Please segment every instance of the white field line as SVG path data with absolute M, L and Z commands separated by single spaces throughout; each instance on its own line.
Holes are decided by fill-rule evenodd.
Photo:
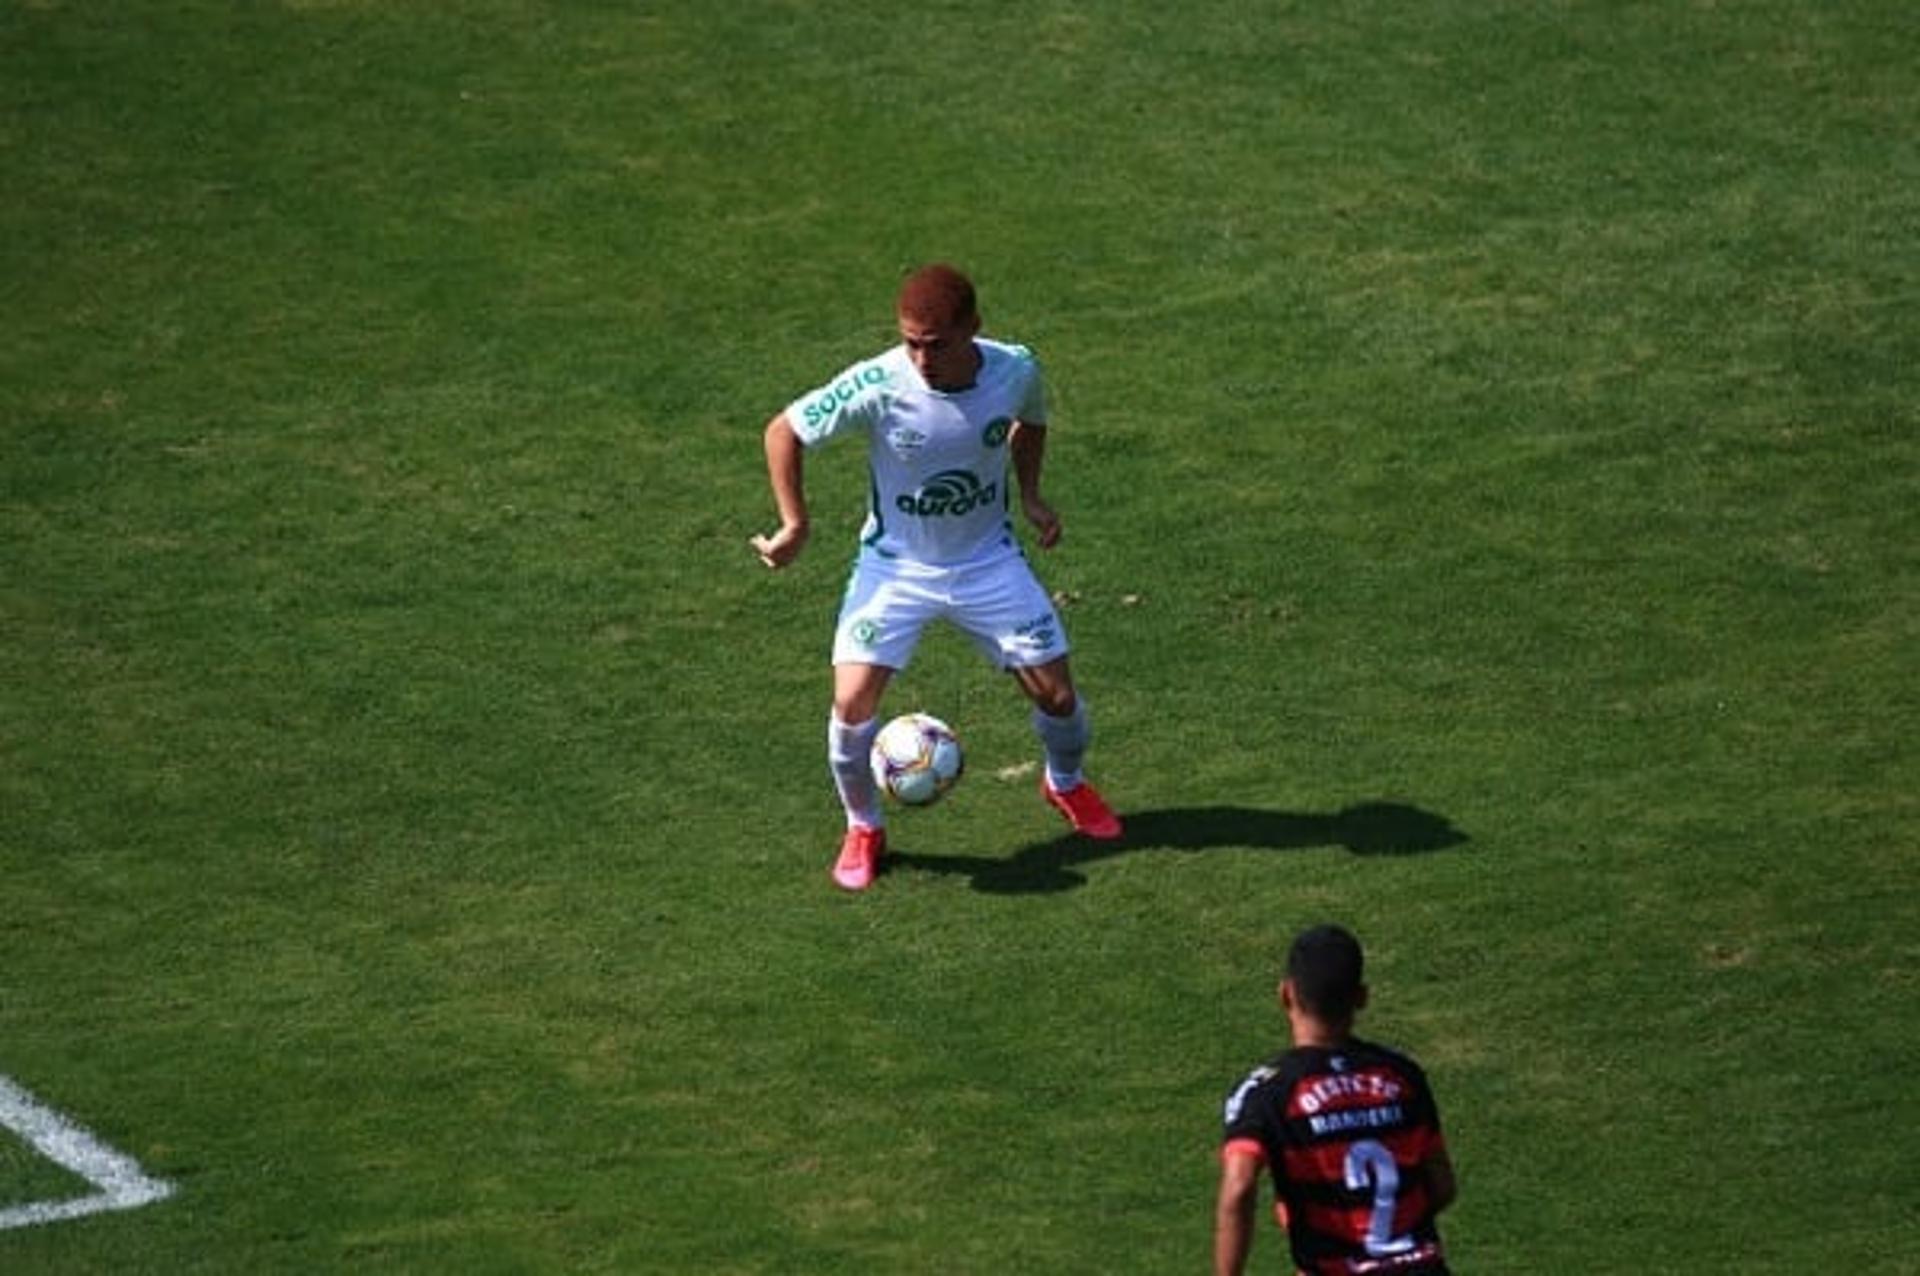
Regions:
M 12 1130 L 45 1157 L 89 1181 L 99 1191 L 95 1194 L 62 1201 L 36 1202 L 0 1210 L 0 1230 L 54 1222 L 106 1211 L 136 1208 L 170 1196 L 174 1189 L 170 1183 L 148 1177 L 134 1160 L 101 1143 L 92 1134 L 0 1075 L 0 1125 Z

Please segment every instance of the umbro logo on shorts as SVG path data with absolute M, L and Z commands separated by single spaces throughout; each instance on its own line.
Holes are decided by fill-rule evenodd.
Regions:
M 1055 618 L 1050 614 L 1043 614 L 1018 626 L 1015 631 L 1016 638 L 1023 645 L 1032 650 L 1043 651 L 1053 647 L 1058 637 Z

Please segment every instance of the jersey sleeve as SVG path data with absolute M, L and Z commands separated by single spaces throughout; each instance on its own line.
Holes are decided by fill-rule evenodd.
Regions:
M 1026 384 L 1016 416 L 1017 420 L 1038 426 L 1047 424 L 1048 418 L 1044 379 L 1039 362 L 1030 349 L 1021 345 L 1010 347 L 1026 374 Z
M 1223 1106 L 1223 1147 L 1249 1143 L 1264 1147 L 1266 1128 L 1262 1102 L 1262 1088 L 1276 1073 L 1270 1065 L 1253 1070 L 1228 1095 Z
M 876 358 L 853 365 L 829 382 L 798 397 L 786 409 L 785 414 L 791 427 L 804 446 L 812 447 L 835 435 L 851 429 L 871 428 L 881 417 L 892 394 L 894 375 L 882 359 Z
M 1437 1101 L 1431 1086 L 1423 1070 L 1409 1060 L 1408 1065 L 1415 1083 L 1416 1093 L 1413 1116 L 1417 1127 L 1424 1132 L 1422 1158 L 1437 1150 L 1444 1150 L 1445 1144 Z

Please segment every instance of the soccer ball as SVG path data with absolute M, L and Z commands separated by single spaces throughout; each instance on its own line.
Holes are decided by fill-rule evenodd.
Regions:
M 938 718 L 922 713 L 911 713 L 895 717 L 884 725 L 875 738 L 871 753 L 871 766 L 877 784 L 893 799 L 910 806 L 929 806 L 953 788 L 965 768 L 961 744 L 949 726 Z

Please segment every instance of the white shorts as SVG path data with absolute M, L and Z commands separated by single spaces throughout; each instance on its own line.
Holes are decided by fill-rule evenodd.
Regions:
M 958 627 L 1000 670 L 1039 666 L 1068 654 L 1064 628 L 1051 599 L 1023 556 L 1016 552 L 981 563 L 942 568 L 899 563 L 865 553 L 855 563 L 836 624 L 832 655 L 833 664 L 874 664 L 897 670 L 905 669 L 925 627 L 932 620 L 944 620 Z

